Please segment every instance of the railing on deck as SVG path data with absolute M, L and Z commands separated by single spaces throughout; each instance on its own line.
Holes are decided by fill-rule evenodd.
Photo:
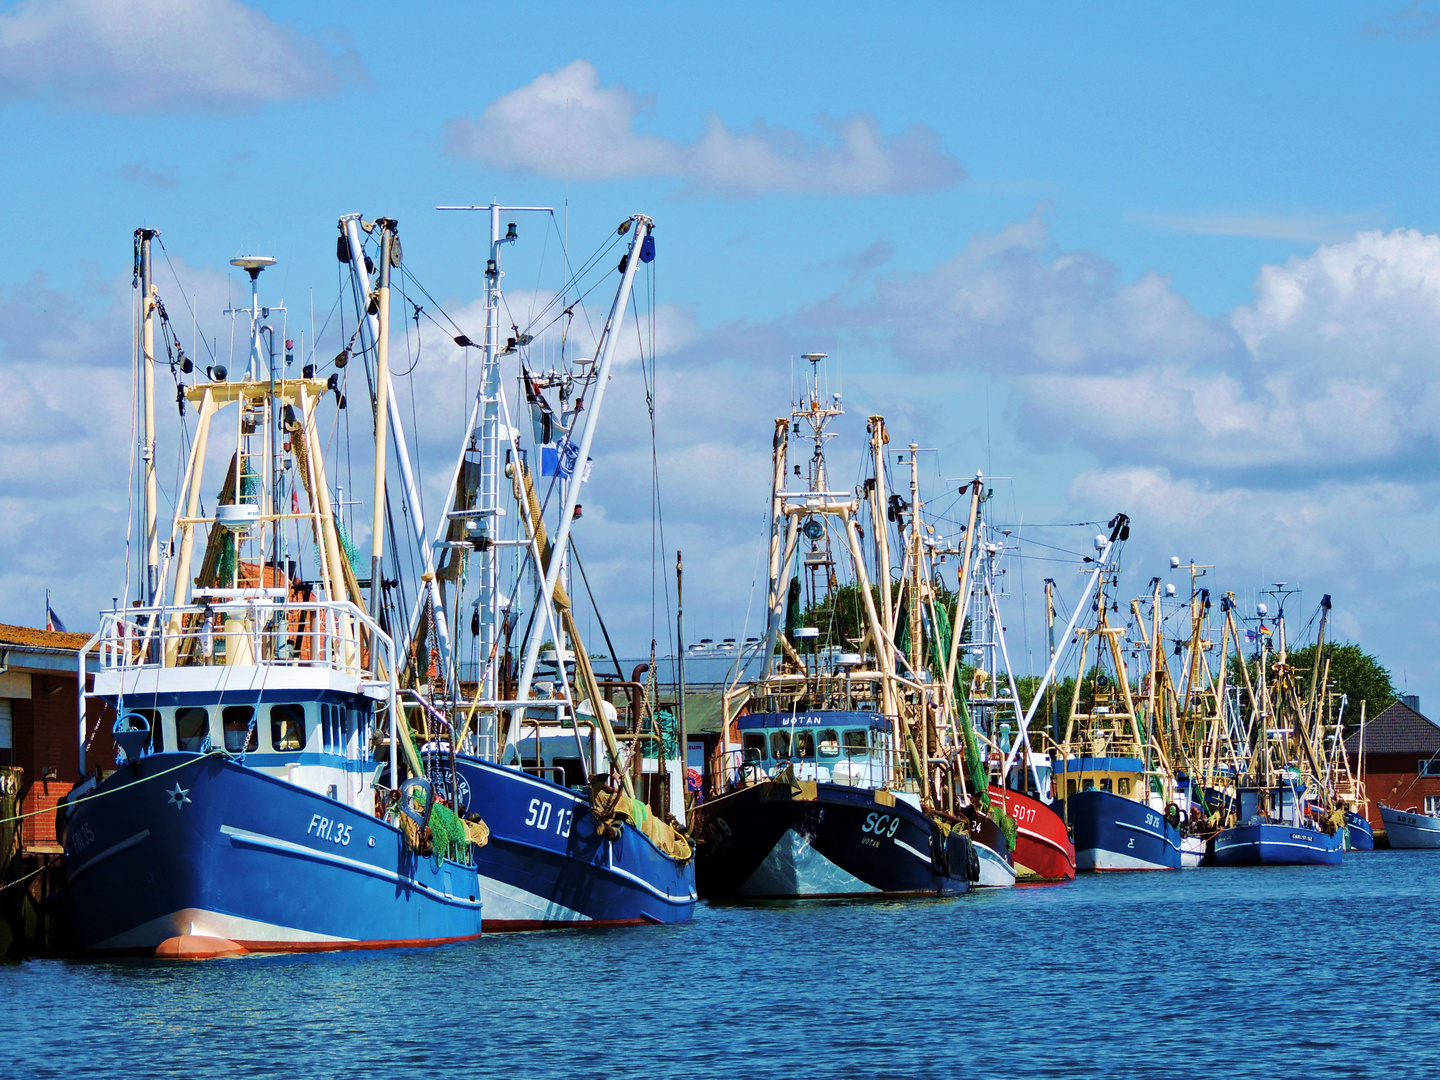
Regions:
M 368 616 L 352 603 L 341 601 L 289 602 L 262 594 L 273 590 L 225 590 L 248 595 L 217 597 L 212 603 L 181 606 L 140 606 L 102 613 L 96 644 L 100 671 L 140 667 L 245 666 L 260 664 L 328 667 L 361 676 L 374 675 L 378 669 L 369 643 L 376 637 L 361 632 L 374 626 Z

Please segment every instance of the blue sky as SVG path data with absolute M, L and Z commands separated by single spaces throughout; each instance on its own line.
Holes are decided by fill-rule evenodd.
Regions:
M 93 371 L 92 401 L 127 371 L 130 234 L 142 222 L 160 228 L 213 337 L 229 334 L 219 315 L 229 257 L 263 249 L 283 260 L 271 280 L 294 312 L 334 298 L 333 222 L 349 211 L 399 218 L 408 266 L 456 313 L 480 295 L 480 221 L 433 211 L 442 202 L 569 203 L 572 250 L 587 252 L 629 212 L 656 218 L 662 331 L 661 453 L 669 469 L 669 538 L 687 549 L 695 632 L 740 633 L 757 549 L 770 417 L 784 410 L 789 356 L 815 346 L 838 354 L 857 435 L 867 411 L 885 411 L 898 438 L 938 448 L 943 477 L 984 469 L 1009 478 L 1009 512 L 1029 522 L 1133 515 L 1136 588 L 1172 554 L 1215 564 L 1214 583 L 1241 593 L 1278 578 L 1335 595 L 1337 624 L 1428 698 L 1435 693 L 1435 441 L 1440 428 L 1440 244 L 1434 199 L 1440 4 L 1080 5 L 521 5 L 500 15 L 473 5 L 241 4 L 236 0 L 34 0 L 0 9 L 0 108 L 12 229 L 1 279 L 0 620 L 38 620 L 46 586 L 75 625 L 117 591 L 128 412 L 75 400 L 75 375 Z M 626 592 L 628 576 L 648 573 L 646 502 L 624 494 L 649 447 L 631 439 L 635 406 L 619 401 L 615 441 L 598 455 L 589 548 L 618 627 L 637 647 L 649 636 L 650 606 Z M 547 283 L 537 250 L 515 249 L 510 288 Z M 545 102 L 556 86 L 587 123 L 572 138 Z M 426 453 L 438 465 L 456 437 L 438 411 Z M 421 372 L 420 400 L 444 401 L 446 366 Z

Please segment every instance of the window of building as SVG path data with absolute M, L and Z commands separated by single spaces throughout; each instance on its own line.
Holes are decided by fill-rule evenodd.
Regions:
M 833 757 L 839 755 L 839 732 L 835 729 L 824 729 L 819 732 L 818 745 L 820 757 Z
M 813 733 L 808 731 L 801 731 L 795 735 L 795 754 L 802 759 L 813 759 L 815 755 L 815 742 Z
M 782 730 L 771 733 L 770 738 L 771 756 L 777 760 L 790 758 L 790 733 Z
M 304 749 L 308 736 L 304 706 L 292 703 L 271 705 L 270 715 L 271 746 L 274 751 L 296 751 Z
M 254 751 L 258 748 L 258 731 L 251 725 L 256 713 L 253 706 L 225 706 L 222 711 L 222 723 L 226 751 L 234 753 Z
M 13 717 L 10 700 L 0 698 L 0 766 L 8 766 L 13 765 Z
M 850 753 L 864 753 L 868 747 L 868 729 L 848 729 L 843 732 L 843 745 L 845 750 Z
M 208 728 L 209 718 L 208 711 L 203 707 L 181 707 L 176 710 L 175 719 L 177 750 L 192 752 L 203 752 L 208 741 L 209 732 Z
M 1440 777 L 1440 757 L 1420 760 L 1417 767 L 1417 774 L 1422 777 L 1429 776 Z
M 743 734 L 742 741 L 743 752 L 742 756 L 745 761 L 755 761 L 763 759 L 766 754 L 766 740 L 763 732 L 750 731 Z
M 1425 796 L 1424 805 L 1424 814 L 1427 816 L 1440 817 L 1440 796 Z

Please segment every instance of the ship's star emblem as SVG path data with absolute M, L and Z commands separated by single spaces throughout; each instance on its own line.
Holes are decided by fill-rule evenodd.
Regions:
M 188 796 L 188 790 L 181 787 L 177 782 L 174 789 L 167 791 L 168 798 L 167 802 L 176 805 L 178 809 L 183 809 L 183 805 L 192 801 Z

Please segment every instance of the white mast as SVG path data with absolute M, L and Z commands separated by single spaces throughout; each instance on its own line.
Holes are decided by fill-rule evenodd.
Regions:
M 497 534 L 500 513 L 502 405 L 500 326 L 502 245 L 519 239 L 514 223 L 509 223 L 503 236 L 500 230 L 501 213 L 536 212 L 554 214 L 550 207 L 489 205 L 436 207 L 440 210 L 484 210 L 490 221 L 489 251 L 485 273 L 486 325 L 481 377 L 444 503 L 444 514 L 451 512 L 465 459 L 478 430 L 478 446 L 481 456 L 480 484 L 473 516 L 491 524 L 492 536 Z M 478 697 L 483 701 L 497 698 L 497 672 L 490 659 L 495 654 L 499 639 L 501 596 L 498 586 L 499 548 L 495 546 L 481 562 L 479 574 Z M 436 544 L 445 540 L 451 520 L 442 514 L 434 537 Z M 412 635 L 420 617 L 420 600 L 409 623 Z
M 560 555 L 566 551 L 574 513 L 609 377 L 618 333 L 629 299 L 643 244 L 653 225 L 651 219 L 639 214 L 631 216 L 635 229 L 619 287 L 602 332 L 596 367 L 595 383 L 585 416 L 571 483 L 566 486 L 563 506 L 553 546 L 553 552 L 537 603 L 547 605 L 551 602 L 563 561 Z M 529 639 L 516 697 L 521 702 L 527 700 L 543 636 L 538 626 Z M 593 706 L 598 717 L 602 707 L 598 701 Z M 557 651 L 562 643 L 556 640 Z M 519 726 L 511 724 L 511 731 Z

